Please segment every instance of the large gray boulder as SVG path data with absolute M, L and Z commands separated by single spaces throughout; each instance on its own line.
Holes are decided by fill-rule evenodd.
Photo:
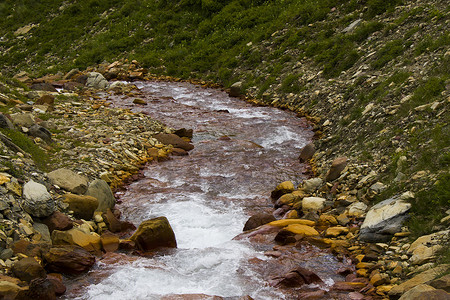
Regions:
M 15 124 L 20 127 L 24 127 L 28 128 L 35 124 L 34 118 L 32 114 L 30 113 L 14 113 L 16 114 L 11 114 L 10 116 L 14 124 Z
M 372 207 L 367 214 L 360 231 L 360 240 L 368 242 L 385 242 L 391 239 L 392 235 L 401 231 L 401 227 L 403 223 L 408 217 L 407 213 L 411 207 L 410 203 L 406 202 L 407 199 L 411 197 L 411 193 L 407 192 L 398 197 L 394 197 L 383 201 Z
M 51 196 L 44 185 L 35 182 L 31 180 L 23 186 L 23 196 L 24 200 L 22 206 L 26 212 L 33 216 L 38 217 L 46 217 L 52 214 L 55 210 L 55 203 Z
M 92 72 L 88 75 L 85 86 L 90 87 L 96 89 L 103 89 L 108 88 L 109 84 L 105 77 L 101 74 L 97 72 Z
M 86 192 L 88 185 L 88 181 L 87 177 L 78 174 L 68 169 L 63 168 L 55 170 L 49 173 L 48 176 L 52 184 L 56 185 L 66 190 L 75 194 L 83 194 Z
M 99 179 L 97 179 L 91 182 L 87 190 L 86 195 L 94 197 L 98 200 L 98 206 L 96 211 L 106 212 L 108 208 L 113 209 L 115 205 L 116 201 L 110 187 L 106 181 Z

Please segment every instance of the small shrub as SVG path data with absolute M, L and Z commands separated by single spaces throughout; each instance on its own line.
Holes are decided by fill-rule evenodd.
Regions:
M 376 60 L 370 65 L 375 69 L 380 69 L 384 66 L 390 61 L 402 54 L 406 49 L 407 44 L 402 40 L 395 40 L 393 41 L 387 42 L 385 46 L 380 49 L 376 55 Z

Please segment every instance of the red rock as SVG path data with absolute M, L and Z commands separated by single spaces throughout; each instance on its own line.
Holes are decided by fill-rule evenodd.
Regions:
M 79 274 L 88 271 L 92 266 L 95 262 L 95 257 L 86 250 L 78 246 L 72 245 L 65 245 L 51 248 L 49 252 L 45 256 L 45 260 L 47 263 L 46 268 L 53 272 L 68 274 Z
M 62 278 L 61 274 L 53 273 L 49 273 L 51 274 L 47 274 L 47 279 L 53 284 L 56 295 L 63 295 L 66 291 L 66 287 L 63 282 L 63 278 Z
M 299 287 L 305 284 L 318 283 L 320 284 L 324 282 L 313 272 L 301 267 L 292 270 L 287 273 L 281 277 L 280 277 L 274 279 L 279 281 L 274 286 L 288 288 Z
M 299 156 L 299 161 L 301 162 L 305 162 L 312 158 L 315 152 L 315 147 L 313 143 L 310 143 L 303 147 Z
M 51 215 L 42 220 L 42 224 L 43 223 L 48 226 L 50 233 L 54 230 L 58 230 L 62 231 L 71 229 L 73 227 L 73 223 L 71 219 L 66 215 L 58 211 L 56 211 Z
M 103 214 L 103 216 L 104 220 L 107 225 L 109 230 L 112 232 L 120 232 L 122 228 L 122 226 L 121 221 L 117 219 L 115 215 L 112 213 L 111 209 L 108 208 L 105 214 Z
M 178 136 L 174 134 L 159 133 L 154 136 L 160 143 L 167 145 L 171 144 L 172 145 L 176 148 L 180 148 L 187 151 L 194 149 L 193 145 L 187 142 Z
M 19 294 L 19 299 L 27 299 L 52 300 L 56 300 L 55 288 L 52 282 L 46 278 L 38 278 L 31 281 L 28 290 L 21 294 Z

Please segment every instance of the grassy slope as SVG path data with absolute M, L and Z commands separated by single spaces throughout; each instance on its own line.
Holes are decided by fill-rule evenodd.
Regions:
M 238 80 L 242 80 L 248 93 L 265 101 L 301 108 L 311 114 L 332 120 L 333 126 L 319 128 L 326 133 L 326 138 L 319 142 L 329 160 L 336 153 L 349 155 L 354 160 L 371 165 L 378 171 L 380 180 L 389 186 L 382 198 L 409 189 L 418 192 L 412 225 L 418 233 L 426 231 L 441 218 L 449 207 L 449 140 L 448 107 L 450 63 L 449 7 L 446 1 L 323 0 L 319 1 L 277 0 L 270 1 L 254 0 L 132 0 L 126 1 L 110 0 L 64 1 L 58 0 L 28 1 L 7 0 L 0 3 L 0 59 L 4 72 L 13 74 L 21 70 L 28 70 L 38 75 L 60 70 L 67 71 L 74 67 L 81 68 L 119 58 L 137 59 L 153 73 L 180 77 L 212 80 L 227 86 Z M 22 37 L 13 35 L 16 29 L 31 23 L 40 24 Z M 360 17 L 364 21 L 352 32 L 344 34 L 341 30 Z M 427 107 L 419 111 L 414 108 L 435 102 L 440 103 L 437 110 Z M 408 157 L 407 166 L 397 167 L 401 156 Z M 406 179 L 394 182 L 400 168 Z M 363 114 L 369 104 L 375 108 Z

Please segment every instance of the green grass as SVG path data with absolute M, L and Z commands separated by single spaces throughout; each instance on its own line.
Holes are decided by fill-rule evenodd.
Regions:
M 48 154 L 37 145 L 27 136 L 18 131 L 14 130 L 6 129 L 0 129 L 1 132 L 9 138 L 10 138 L 13 143 L 19 147 L 25 152 L 31 155 L 32 158 L 38 168 L 44 171 L 48 170 L 50 160 Z

